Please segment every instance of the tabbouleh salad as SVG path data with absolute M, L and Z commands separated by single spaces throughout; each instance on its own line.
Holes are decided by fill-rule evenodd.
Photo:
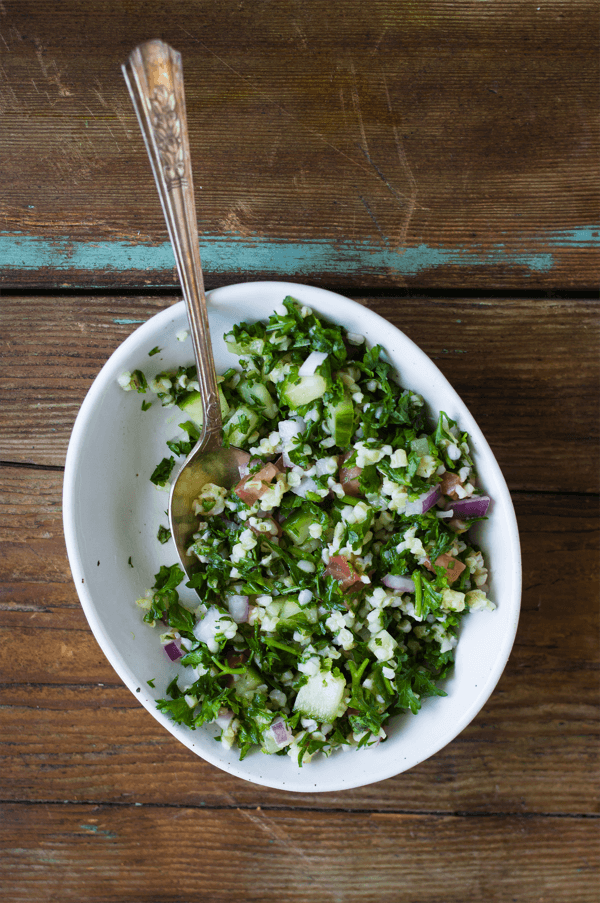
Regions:
M 225 445 L 239 446 L 251 454 L 250 464 L 232 490 L 208 484 L 193 505 L 199 520 L 191 549 L 200 566 L 185 585 L 197 591 L 200 601 L 194 611 L 180 602 L 177 588 L 187 577 L 178 565 L 161 566 L 153 586 L 138 603 L 148 624 L 158 628 L 166 655 L 181 666 L 157 708 L 191 729 L 216 721 L 224 747 L 238 746 L 241 759 L 256 746 L 266 754 L 288 755 L 302 766 L 318 753 L 368 746 L 384 741 L 390 718 L 401 712 L 417 713 L 425 696 L 446 696 L 440 683 L 452 667 L 462 617 L 469 612 L 495 609 L 487 594 L 487 569 L 481 552 L 468 536 L 471 524 L 485 517 L 490 500 L 478 488 L 467 434 L 443 412 L 430 424 L 423 398 L 403 386 L 380 346 L 368 348 L 363 336 L 345 332 L 289 296 L 267 322 L 237 324 L 225 337 L 227 347 L 239 357 L 239 366 L 218 376 Z M 159 462 L 150 479 L 166 490 L 177 458 L 184 459 L 198 438 L 202 414 L 196 368 L 183 366 L 148 379 L 140 369 L 119 378 L 123 389 L 155 392 L 164 407 L 180 406 L 184 414 L 181 437 L 167 442 L 171 455 Z M 157 540 L 167 543 L 170 531 L 161 526 Z

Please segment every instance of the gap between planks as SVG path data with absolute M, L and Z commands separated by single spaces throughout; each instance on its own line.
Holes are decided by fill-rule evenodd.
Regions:
M 149 803 L 87 800 L 17 799 L 0 799 L 0 805 L 41 806 L 92 806 L 96 808 L 131 809 L 181 809 L 203 811 L 296 812 L 337 814 L 372 814 L 442 818 L 488 819 L 492 818 L 507 819 L 530 820 L 540 818 L 596 821 L 600 819 L 600 813 L 569 813 L 501 811 L 438 810 L 384 809 L 373 807 L 345 807 L 341 806 L 324 808 L 314 805 L 280 805 L 270 804 L 257 806 L 245 804 L 231 804 L 227 805 L 182 803 Z

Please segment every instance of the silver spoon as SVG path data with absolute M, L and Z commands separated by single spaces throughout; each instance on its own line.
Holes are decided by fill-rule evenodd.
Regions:
M 181 55 L 163 41 L 153 40 L 140 45 L 130 55 L 122 69 L 136 112 L 150 160 L 174 252 L 179 277 L 186 305 L 203 403 L 203 421 L 199 440 L 183 464 L 171 488 L 169 503 L 170 527 L 181 563 L 188 576 L 199 567 L 198 559 L 186 553 L 199 519 L 192 511 L 192 503 L 207 482 L 230 488 L 240 480 L 240 468 L 248 463 L 250 455 L 239 448 L 222 448 L 222 420 L 200 259 L 185 103 Z

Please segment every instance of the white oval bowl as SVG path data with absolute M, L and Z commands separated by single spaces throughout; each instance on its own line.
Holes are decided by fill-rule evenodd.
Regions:
M 236 321 L 266 319 L 288 294 L 350 331 L 364 335 L 370 345 L 380 344 L 398 371 L 403 385 L 423 395 L 433 418 L 442 410 L 469 432 L 481 486 L 492 499 L 488 520 L 479 524 L 477 538 L 486 556 L 490 571 L 490 596 L 497 605 L 496 611 L 472 613 L 463 620 L 454 669 L 443 685 L 449 695 L 425 699 L 418 715 L 398 716 L 387 726 L 388 740 L 373 749 L 337 752 L 329 758 L 318 756 L 300 769 L 289 757 L 267 756 L 256 750 L 240 762 L 235 748 L 228 751 L 213 739 L 217 731 L 212 725 L 195 731 L 175 724 L 156 709 L 155 700 L 164 696 L 166 686 L 179 668 L 169 662 L 159 642 L 157 631 L 145 625 L 135 601 L 151 586 L 160 565 L 178 561 L 172 541 L 163 546 L 155 539 L 160 524 L 167 524 L 168 493 L 158 491 L 147 479 L 157 463 L 168 453 L 164 442 L 179 432 L 180 409 L 163 409 L 156 400 L 149 411 L 141 412 L 142 395 L 123 392 L 116 381 L 124 370 L 142 369 L 148 374 L 194 362 L 191 340 L 180 343 L 175 336 L 188 325 L 183 301 L 150 318 L 119 346 L 101 370 L 87 394 L 74 425 L 66 460 L 63 500 L 64 528 L 69 560 L 78 595 L 91 628 L 109 662 L 139 701 L 169 732 L 199 756 L 227 772 L 254 783 L 296 792 L 332 791 L 362 786 L 394 776 L 429 758 L 456 737 L 482 708 L 502 674 L 514 641 L 520 609 L 521 563 L 517 522 L 508 489 L 492 451 L 469 411 L 438 368 L 409 338 L 383 318 L 347 298 L 325 290 L 295 283 L 259 282 L 224 287 L 208 294 L 209 317 L 217 372 L 222 372 L 237 360 L 227 350 L 222 337 Z M 184 590 L 181 598 L 198 601 L 194 591 Z M 162 351 L 149 359 L 148 352 L 158 345 Z M 154 690 L 146 681 L 154 678 Z

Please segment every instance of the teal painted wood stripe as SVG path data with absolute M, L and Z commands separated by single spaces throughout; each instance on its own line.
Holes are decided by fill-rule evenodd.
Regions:
M 412 275 L 441 266 L 472 268 L 495 266 L 526 268 L 532 272 L 545 272 L 553 269 L 555 253 L 571 249 L 600 247 L 600 229 L 589 226 L 538 236 L 521 236 L 522 251 L 499 243 L 487 247 L 457 248 L 421 244 L 396 250 L 379 243 L 317 240 L 290 242 L 258 237 L 248 239 L 233 235 L 205 238 L 199 244 L 205 271 L 216 274 L 229 272 L 292 274 L 338 274 L 395 272 L 401 275 Z M 91 242 L 47 239 L 20 233 L 0 233 L 0 271 L 36 271 L 46 268 L 57 271 L 122 272 L 131 270 L 172 271 L 174 260 L 170 242 L 154 245 L 113 241 Z

